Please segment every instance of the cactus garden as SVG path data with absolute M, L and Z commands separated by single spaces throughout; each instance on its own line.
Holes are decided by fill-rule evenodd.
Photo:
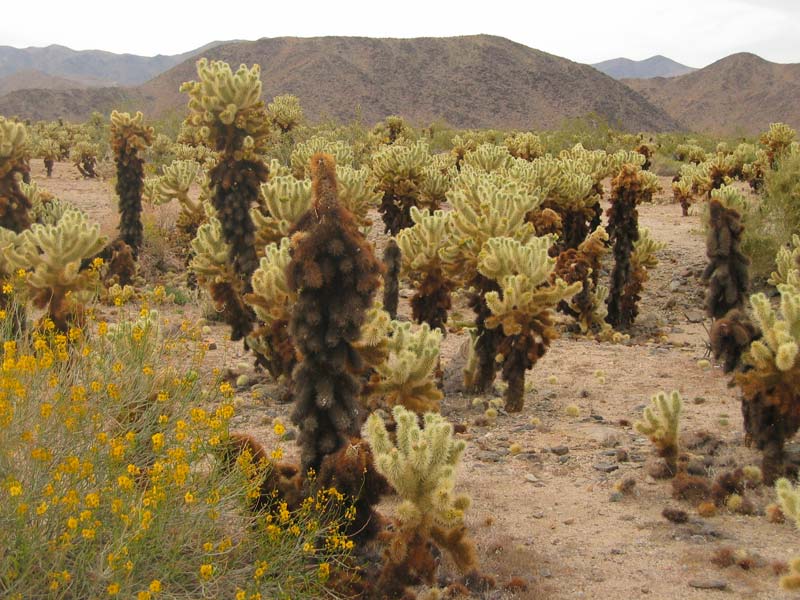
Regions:
M 800 146 L 784 123 L 737 144 L 679 134 L 569 136 L 560 131 L 485 131 L 424 128 L 392 114 L 373 126 L 311 122 L 298 98 L 286 92 L 267 99 L 261 67 L 202 60 L 181 90 L 186 106 L 179 126 L 118 110 L 86 123 L 0 121 L 0 596 L 4 598 L 614 598 L 788 597 L 798 586 L 800 427 L 800 229 L 796 229 Z M 673 174 L 658 170 L 669 159 Z

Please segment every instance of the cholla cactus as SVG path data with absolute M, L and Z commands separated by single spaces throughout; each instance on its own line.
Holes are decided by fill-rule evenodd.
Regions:
M 505 139 L 505 145 L 511 155 L 515 158 L 531 161 L 544 155 L 545 151 L 544 145 L 538 135 L 530 132 L 524 132 L 511 135 Z
M 383 304 L 386 310 L 392 319 L 396 318 L 399 300 L 399 280 L 402 267 L 402 255 L 395 238 L 389 238 L 383 252 L 382 260 L 384 265 L 383 282 Z
M 569 284 L 552 276 L 556 260 L 548 256 L 551 238 L 533 238 L 524 245 L 510 238 L 494 238 L 489 240 L 481 253 L 478 268 L 481 274 L 498 285 L 499 290 L 486 292 L 485 299 L 489 312 L 485 322 L 486 329 L 500 329 L 502 335 L 498 347 L 498 357 L 501 361 L 503 378 L 508 384 L 505 394 L 505 407 L 508 412 L 519 412 L 523 409 L 525 372 L 534 366 L 557 336 L 553 321 L 555 307 L 561 302 L 570 298 L 582 290 L 582 282 Z
M 625 164 L 617 177 L 612 180 L 611 207 L 608 212 L 609 220 L 609 235 L 614 246 L 613 250 L 615 263 L 611 278 L 607 320 L 613 327 L 625 329 L 631 326 L 638 312 L 636 304 L 638 297 L 631 285 L 635 271 L 630 259 L 639 236 L 637 203 L 650 198 L 659 187 L 658 181 L 656 176 L 632 164 Z
M 463 165 L 485 172 L 493 172 L 510 166 L 512 158 L 508 148 L 489 143 L 479 145 L 475 150 L 466 153 L 463 160 Z
M 262 248 L 266 245 L 275 242 L 280 242 L 281 238 L 288 236 L 291 227 L 312 207 L 311 180 L 299 180 L 291 175 L 272 176 L 268 182 L 261 185 L 262 206 L 251 210 L 251 215 L 256 228 L 256 244 L 258 248 Z
M 261 324 L 247 338 L 247 345 L 258 354 L 258 363 L 266 368 L 274 378 L 289 378 L 296 363 L 296 352 L 288 333 L 288 324 L 291 317 L 291 308 L 297 300 L 297 293 L 289 287 L 286 275 L 291 259 L 289 237 L 284 237 L 278 243 L 271 243 L 266 248 L 259 267 L 254 273 L 252 279 L 253 291 L 243 297 L 248 305 L 252 307 Z
M 392 145 L 399 141 L 404 141 L 413 139 L 413 132 L 402 117 L 395 115 L 390 115 L 383 121 L 376 124 L 370 133 L 370 138 L 375 145 L 387 144 Z
M 750 301 L 757 324 L 761 331 L 761 337 L 752 342 L 749 351 L 742 356 L 745 368 L 734 376 L 743 393 L 742 405 L 745 427 L 748 436 L 763 453 L 762 466 L 765 481 L 770 483 L 783 473 L 783 448 L 785 440 L 793 435 L 800 425 L 800 292 L 790 286 L 782 285 L 780 289 L 780 319 L 773 309 L 767 297 L 763 294 L 751 295 Z
M 339 204 L 334 161 L 330 155 L 318 154 L 311 158 L 314 206 L 293 228 L 293 255 L 286 272 L 289 288 L 298 296 L 288 328 L 303 358 L 293 373 L 295 405 L 291 420 L 298 425 L 303 469 L 318 469 L 324 457 L 339 450 L 351 437 L 358 435 L 360 424 L 358 398 L 361 383 L 352 372 L 361 370 L 361 361 L 353 346 L 359 341 L 362 326 L 379 285 L 381 266 L 374 256 L 370 245 L 359 231 L 351 214 Z
M 651 406 L 644 409 L 644 420 L 635 422 L 634 426 L 637 431 L 648 436 L 656 447 L 659 456 L 663 458 L 669 475 L 674 476 L 678 471 L 677 463 L 679 452 L 678 446 L 680 417 L 683 405 L 682 397 L 677 391 L 673 391 L 668 398 L 662 391 L 652 397 Z
M 771 123 L 768 131 L 763 134 L 760 138 L 760 143 L 767 147 L 767 161 L 771 168 L 776 169 L 779 160 L 785 152 L 791 145 L 796 135 L 795 130 L 783 123 Z
M 367 421 L 367 437 L 373 450 L 377 470 L 385 476 L 402 500 L 398 509 L 399 527 L 385 552 L 385 563 L 377 586 L 385 597 L 400 597 L 406 586 L 415 583 L 414 576 L 430 584 L 433 580 L 436 564 L 429 545 L 433 543 L 449 551 L 459 569 L 466 574 L 476 569 L 476 559 L 474 546 L 467 536 L 464 524 L 464 511 L 469 507 L 469 497 L 454 493 L 455 471 L 465 448 L 464 442 L 453 438 L 453 427 L 438 414 L 428 412 L 424 417 L 424 427 L 420 428 L 417 414 L 398 406 L 393 409 L 394 420 L 397 424 L 396 445 L 392 443 L 382 419 L 374 413 Z
M 642 142 L 635 148 L 635 152 L 639 153 L 644 157 L 644 161 L 641 165 L 642 170 L 648 171 L 651 164 L 650 158 L 654 153 L 656 148 L 652 143 Z
M 37 144 L 36 151 L 37 156 L 43 159 L 48 179 L 52 176 L 53 168 L 55 161 L 59 159 L 61 153 L 61 149 L 57 141 L 49 138 L 44 138 Z
M 296 128 L 303 121 L 303 112 L 299 100 L 295 95 L 283 95 L 277 96 L 267 105 L 267 115 L 271 122 L 283 133 L 288 133 Z
M 338 140 L 333 141 L 321 136 L 314 136 L 303 142 L 297 143 L 292 151 L 290 160 L 292 174 L 298 179 L 310 178 L 310 157 L 319 152 L 323 152 L 332 155 L 336 161 L 337 171 L 344 166 L 352 166 L 354 159 L 353 148 L 345 142 Z
M 382 398 L 389 407 L 399 405 L 420 415 L 426 412 L 438 412 L 443 393 L 437 388 L 434 375 L 438 365 L 442 335 L 439 330 L 431 328 L 426 324 L 414 329 L 410 323 L 400 323 L 393 321 L 391 325 L 391 334 L 387 347 L 388 357 L 376 366 L 378 381 L 373 388 L 372 393 Z
M 484 173 L 465 166 L 448 195 L 448 199 L 452 206 L 452 237 L 450 245 L 440 251 L 451 280 L 470 288 L 469 304 L 475 313 L 477 330 L 475 339 L 473 369 L 465 370 L 465 383 L 469 390 L 482 393 L 490 388 L 495 378 L 497 367 L 495 359 L 502 336 L 500 331 L 486 328 L 485 321 L 490 314 L 485 297 L 487 292 L 500 290 L 498 283 L 482 275 L 478 270 L 479 256 L 487 241 L 494 237 L 510 237 L 524 244 L 534 236 L 533 224 L 525 222 L 525 215 L 539 206 L 539 198 L 531 195 L 523 184 L 497 173 Z
M 411 225 L 410 210 L 412 206 L 417 206 L 419 202 L 420 188 L 425 177 L 425 168 L 431 163 L 427 145 L 421 142 L 412 145 L 394 144 L 378 150 L 372 157 L 372 171 L 378 182 L 378 189 L 384 194 L 379 209 L 383 218 L 386 232 L 395 235 L 402 229 Z
M 679 180 L 672 183 L 673 196 L 676 202 L 677 202 L 681 205 L 683 217 L 688 216 L 690 207 L 693 201 L 693 187 L 691 179 L 682 177 Z
M 415 288 L 415 294 L 411 301 L 413 319 L 418 323 L 426 323 L 432 328 L 444 329 L 447 319 L 447 313 L 451 306 L 451 282 L 446 278 L 440 252 L 450 241 L 451 227 L 449 214 L 438 210 L 432 214 L 427 210 L 421 211 L 412 206 L 410 215 L 414 225 L 397 233 L 397 243 L 401 251 L 402 265 L 401 275 L 410 278 Z
M 706 312 L 712 319 L 721 318 L 730 310 L 743 307 L 749 283 L 748 267 L 749 261 L 739 249 L 744 228 L 741 223 L 741 212 L 744 205 L 744 198 L 731 186 L 726 186 L 712 193 L 712 199 L 709 205 L 709 224 L 706 247 L 706 251 L 709 262 L 703 274 L 703 280 L 709 284 L 706 299 Z
M 704 162 L 706 159 L 706 151 L 701 147 L 692 143 L 686 143 L 684 144 L 679 144 L 676 148 L 674 156 L 677 161 L 686 162 L 697 164 Z
M 199 181 L 203 178 L 200 165 L 192 160 L 176 160 L 163 168 L 162 175 L 153 179 L 151 185 L 150 198 L 153 204 L 161 205 L 176 199 L 180 206 L 180 212 L 176 222 L 176 226 L 181 235 L 182 240 L 187 246 L 196 234 L 197 228 L 207 220 L 201 199 L 190 197 L 190 190 L 193 184 Z M 145 183 L 146 187 L 148 183 L 146 179 Z
M 99 234 L 99 225 L 90 223 L 81 211 L 68 210 L 56 225 L 34 224 L 19 237 L 17 245 L 11 252 L 10 261 L 15 269 L 31 269 L 25 281 L 33 296 L 33 303 L 39 308 L 47 308 L 47 314 L 61 331 L 67 331 L 70 322 L 81 319 L 82 305 L 91 298 L 97 273 L 80 267 L 83 261 L 97 254 L 104 246 L 106 240 Z
M 336 171 L 339 188 L 339 202 L 348 209 L 353 215 L 361 232 L 365 235 L 371 230 L 372 221 L 369 216 L 369 212 L 378 206 L 383 196 L 381 192 L 377 190 L 377 182 L 374 176 L 367 168 L 355 169 L 346 165 L 337 165 Z M 424 202 L 427 179 L 423 181 L 420 201 Z
M 190 270 L 196 275 L 199 283 L 208 287 L 209 293 L 217 309 L 232 329 L 231 339 L 236 340 L 244 338 L 252 329 L 252 312 L 244 303 L 242 296 L 243 292 L 243 282 L 237 275 L 229 259 L 231 250 L 224 238 L 221 224 L 216 217 L 209 217 L 207 222 L 198 228 L 197 235 L 191 242 L 192 256 L 189 265 Z
M 234 74 L 228 64 L 218 61 L 210 63 L 203 59 L 197 62 L 198 81 L 184 83 L 180 88 L 189 94 L 189 123 L 198 130 L 204 142 L 220 153 L 219 161 L 209 172 L 209 182 L 212 193 L 212 203 L 217 213 L 224 237 L 230 251 L 230 260 L 241 283 L 239 287 L 244 291 L 249 291 L 251 275 L 258 265 L 255 243 L 255 230 L 250 210 L 258 201 L 260 184 L 268 179 L 268 169 L 261 156 L 266 147 L 269 130 L 269 125 L 264 105 L 260 98 L 262 89 L 259 66 L 255 65 L 250 69 L 243 65 Z M 250 328 L 238 320 L 235 325 L 236 337 L 248 334 Z
M 70 152 L 70 159 L 84 178 L 96 178 L 97 174 L 95 171 L 100 150 L 98 145 L 87 141 L 78 141 L 72 148 Z
M 796 527 L 800 528 L 800 490 L 797 486 L 792 484 L 788 479 L 783 478 L 776 481 L 775 488 L 782 512 L 792 520 Z M 800 589 L 800 558 L 795 558 L 790 563 L 790 573 L 781 577 L 780 582 L 780 586 L 786 590 L 796 590 Z
M 437 210 L 441 204 L 445 201 L 447 192 L 451 184 L 457 173 L 455 167 L 443 167 L 436 164 L 432 164 L 423 169 L 423 177 L 419 187 L 419 193 L 418 205 L 432 210 Z
M 463 161 L 466 154 L 476 149 L 478 145 L 477 139 L 473 136 L 464 134 L 466 135 L 455 135 L 451 141 L 451 154 L 454 159 L 456 169 L 460 171 Z
M 776 259 L 776 271 L 772 272 L 768 281 L 772 285 L 778 287 L 782 285 L 788 286 L 796 290 L 800 290 L 800 235 L 793 235 L 792 242 L 792 248 L 782 247 L 778 252 Z
M 24 125 L 0 117 L 0 226 L 18 233 L 29 227 L 31 222 L 28 212 L 30 208 L 30 203 L 25 195 L 21 190 L 17 175 L 21 176 L 29 172 L 27 161 L 28 148 L 27 133 Z
M 135 258 L 143 244 L 143 227 L 141 221 L 141 205 L 144 174 L 143 160 L 140 156 L 151 143 L 154 133 L 153 127 L 145 127 L 142 113 L 138 112 L 133 117 L 128 113 L 113 111 L 111 115 L 111 125 L 110 130 L 112 149 L 114 153 L 117 171 L 117 180 L 115 188 L 119 198 L 120 221 L 119 225 L 120 239 L 131 247 Z

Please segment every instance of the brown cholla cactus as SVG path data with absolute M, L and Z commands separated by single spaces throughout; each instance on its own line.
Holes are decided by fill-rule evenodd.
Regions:
M 21 189 L 17 175 L 21 176 L 29 170 L 27 159 L 28 146 L 27 133 L 24 125 L 0 117 L 0 227 L 19 233 L 31 226 L 31 218 L 28 212 L 31 207 L 31 203 Z
M 399 299 L 399 282 L 402 260 L 401 251 L 397 243 L 394 238 L 390 238 L 383 252 L 383 262 L 385 268 L 383 278 L 384 282 L 383 295 L 383 306 L 392 319 L 396 319 Z
M 741 222 L 741 211 L 744 206 L 744 200 L 732 186 L 726 186 L 719 190 L 714 190 L 709 206 L 709 221 L 706 245 L 706 251 L 709 262 L 703 274 L 703 281 L 708 284 L 706 299 L 706 312 L 710 318 L 717 319 L 726 315 L 730 310 L 743 308 L 745 302 L 749 281 L 748 271 L 749 259 L 741 252 L 740 245 L 744 228 Z
M 354 347 L 361 336 L 361 328 L 380 282 L 381 265 L 375 258 L 371 247 L 358 229 L 352 215 L 339 204 L 335 167 L 332 156 L 320 153 L 312 157 L 313 207 L 294 227 L 292 259 L 287 270 L 289 288 L 298 295 L 290 323 L 290 333 L 303 358 L 293 373 L 295 404 L 292 419 L 300 430 L 299 441 L 303 469 L 318 469 L 324 458 L 340 449 L 351 437 L 358 436 L 361 423 L 358 399 L 361 384 L 353 373 L 361 368 L 361 359 Z
M 610 240 L 613 244 L 615 263 L 611 278 L 607 320 L 614 328 L 627 329 L 632 325 L 637 313 L 635 294 L 631 295 L 629 286 L 635 273 L 631 261 L 635 243 L 639 238 L 637 203 L 649 200 L 658 188 L 657 177 L 648 172 L 642 171 L 637 165 L 625 164 L 618 175 L 612 180 L 611 207 L 608 211 Z
M 115 189 L 119 198 L 120 223 L 118 228 L 120 239 L 131 247 L 134 257 L 137 257 L 143 242 L 143 228 L 141 220 L 143 183 L 144 177 L 144 161 L 141 155 L 153 140 L 154 129 L 144 125 L 142 112 L 138 112 L 133 117 L 128 113 L 113 111 L 111 115 L 111 125 L 110 129 L 112 150 L 114 154 L 117 172 L 117 181 Z

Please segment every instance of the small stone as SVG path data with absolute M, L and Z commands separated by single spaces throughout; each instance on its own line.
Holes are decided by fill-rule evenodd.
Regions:
M 682 283 L 681 281 L 677 279 L 673 279 L 670 283 L 669 285 L 669 289 L 671 292 L 675 292 L 681 287 Z
M 558 463 L 560 464 L 564 464 L 569 461 L 570 457 L 568 456 L 560 456 L 558 459 Z
M 624 497 L 624 495 L 620 492 L 612 492 L 609 497 L 609 501 L 614 503 L 616 502 L 620 502 Z
M 552 573 L 549 569 L 545 568 L 541 568 L 539 572 L 540 576 L 544 578 L 550 578 L 552 577 Z
M 582 398 L 588 398 L 590 394 L 590 393 L 588 390 L 584 389 L 579 392 L 579 396 Z
M 575 520 L 574 518 L 570 518 L 563 521 L 563 524 L 566 525 L 570 525 L 574 524 Z
M 558 456 L 563 456 L 569 453 L 569 448 L 565 445 L 557 445 L 559 446 L 552 447 L 551 446 L 550 451 L 554 454 Z
M 525 481 L 532 483 L 536 483 L 540 481 L 535 475 L 529 473 L 524 476 Z
M 594 469 L 604 473 L 610 473 L 619 469 L 618 465 L 607 463 L 597 463 L 593 465 Z
M 534 510 L 531 514 L 532 517 L 536 519 L 541 519 L 545 516 L 543 511 L 536 509 L 538 510 Z
M 206 342 L 206 348 L 209 350 L 215 350 L 217 349 L 217 345 L 216 342 L 211 341 L 207 341 L 209 342 Z
M 688 585 L 693 588 L 697 589 L 712 590 L 724 590 L 728 587 L 726 582 L 721 580 L 711 579 L 694 579 L 688 581 Z
M 288 428 L 282 436 L 284 441 L 292 441 L 296 439 L 297 437 L 297 430 L 293 428 Z
M 702 404 L 706 402 L 706 399 L 703 397 L 698 396 L 693 399 L 693 403 L 697 405 L 698 405 Z
M 477 459 L 484 462 L 500 462 L 502 459 L 501 455 L 497 452 L 489 451 L 480 451 L 476 456 Z
M 686 318 L 689 323 L 701 323 L 705 320 L 705 314 L 697 310 L 690 310 L 685 313 Z
M 612 548 L 610 551 L 610 554 L 615 555 L 621 555 L 625 553 L 620 549 L 616 548 Z

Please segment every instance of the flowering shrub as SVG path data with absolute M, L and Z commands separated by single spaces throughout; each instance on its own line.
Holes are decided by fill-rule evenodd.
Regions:
M 342 495 L 334 490 L 323 490 L 292 512 L 278 497 L 258 514 L 249 511 L 249 499 L 260 492 L 254 475 L 262 466 L 240 459 L 232 470 L 213 458 L 229 434 L 229 423 L 234 414 L 233 390 L 228 383 L 206 382 L 199 376 L 204 350 L 195 327 L 184 321 L 175 337 L 162 334 L 163 318 L 144 307 L 138 318 L 113 324 L 92 320 L 62 333 L 46 318 L 30 336 L 16 335 L 7 307 L 0 317 L 0 594 L 4 598 L 247 598 L 298 598 L 331 595 L 325 584 L 352 548 L 352 542 L 338 532 L 347 517 Z

